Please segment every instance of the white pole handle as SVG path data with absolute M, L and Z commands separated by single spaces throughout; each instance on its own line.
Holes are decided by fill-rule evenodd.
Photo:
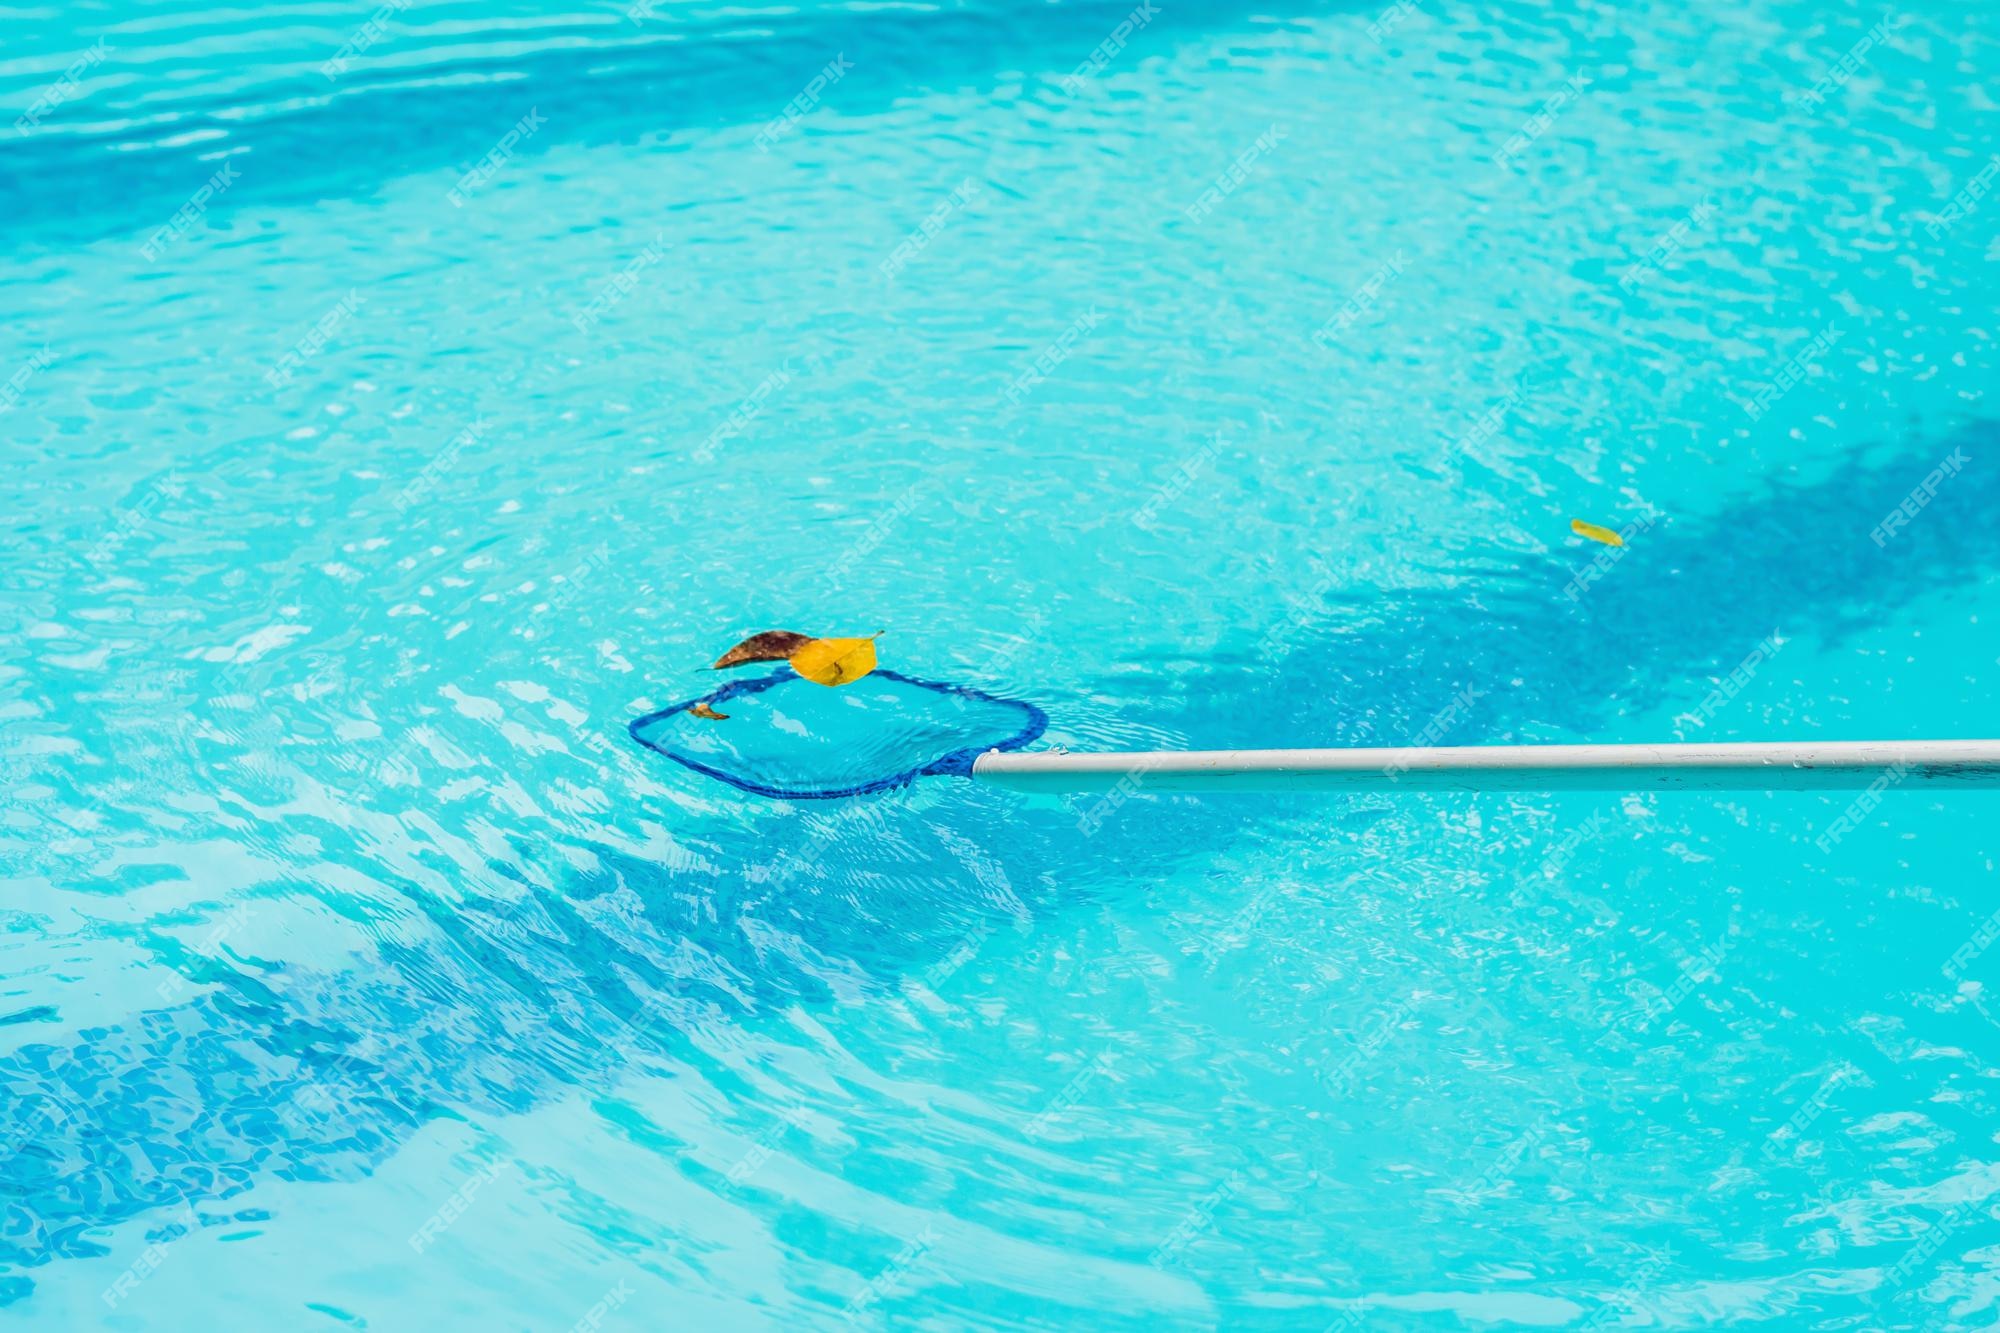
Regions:
M 974 761 L 974 778 L 1024 791 L 1094 791 L 1126 785 L 1156 791 L 1300 790 L 1636 790 L 1663 789 L 1780 790 L 1814 788 L 1861 788 L 1923 782 L 1968 787 L 2000 788 L 2000 740 L 1858 742 L 1534 745 L 1074 753 L 989 751 Z

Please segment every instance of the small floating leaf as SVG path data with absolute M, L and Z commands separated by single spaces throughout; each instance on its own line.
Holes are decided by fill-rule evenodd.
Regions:
M 1603 544 L 1621 548 L 1624 544 L 1623 538 L 1614 530 L 1579 519 L 1573 519 L 1571 525 L 1572 531 L 1578 535 Z
M 829 687 L 847 684 L 872 672 L 877 666 L 874 636 L 863 638 L 813 639 L 790 656 L 791 666 L 800 676 Z
M 768 630 L 753 635 L 734 646 L 713 664 L 712 669 L 723 669 L 748 663 L 787 660 L 804 647 L 814 641 L 811 636 L 784 630 Z
M 690 715 L 712 720 L 726 720 L 729 716 L 713 709 L 710 705 L 704 702 L 700 702 L 693 705 L 687 710 Z

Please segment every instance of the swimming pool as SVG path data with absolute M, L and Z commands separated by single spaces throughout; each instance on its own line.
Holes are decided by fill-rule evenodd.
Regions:
M 699 667 L 750 630 L 889 634 L 883 665 L 1036 702 L 1055 742 L 1079 748 L 1994 735 L 1996 579 L 1994 21 L 1977 6 L 1792 3 L 806 6 L 439 4 L 212 11 L 182 2 L 2 18 L 0 426 L 15 479 L 0 536 L 7 896 L 0 1034 L 0 1297 L 7 1320 L 55 1327 L 933 1327 L 1984 1327 L 1999 1295 L 1991 798 L 1894 788 L 1872 794 L 1026 799 L 945 777 L 856 802 L 795 805 L 748 798 L 630 743 L 626 722 L 707 687 Z M 1616 552 L 1569 535 L 1574 516 L 1631 532 Z

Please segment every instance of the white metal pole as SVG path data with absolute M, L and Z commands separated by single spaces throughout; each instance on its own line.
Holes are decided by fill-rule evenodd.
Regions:
M 1909 781 L 1984 788 L 2000 787 L 2000 740 L 1485 746 L 1074 753 L 1060 751 L 984 753 L 972 765 L 977 780 L 1023 791 L 1104 791 L 1124 783 L 1150 791 L 1307 790 L 1603 790 L 1694 789 L 1763 790 L 1888 787 Z

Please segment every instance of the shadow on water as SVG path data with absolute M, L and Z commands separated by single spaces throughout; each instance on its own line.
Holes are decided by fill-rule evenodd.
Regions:
M 2000 534 L 1990 516 L 2000 493 L 2000 423 L 1969 424 L 1946 442 L 1871 451 L 1808 483 L 1781 482 L 1708 520 L 1661 517 L 1620 552 L 1593 545 L 1528 559 L 1496 551 L 1491 561 L 1507 570 L 1459 589 L 1389 595 L 1347 589 L 1302 612 L 1299 626 L 1278 629 L 1311 644 L 1283 643 L 1276 671 L 1240 657 L 1193 681 L 1176 724 L 1198 748 L 1234 745 L 1393 745 L 1410 743 L 1448 708 L 1448 730 L 1435 743 L 1468 744 L 1531 740 L 1660 741 L 1672 737 L 1623 730 L 1662 708 L 1692 709 L 1768 635 L 1830 643 L 1877 623 L 1912 600 L 1982 580 L 2000 563 Z M 1879 546 L 1870 534 L 1946 457 L 1957 454 L 1964 471 L 1939 480 L 1935 500 Z M 1682 725 L 1687 740 L 1733 740 L 1724 718 Z M 1600 555 L 1610 566 L 1572 600 L 1565 590 Z M 1967 718 L 1957 734 L 1991 734 L 1987 719 Z
M 547 124 L 520 144 L 517 154 L 528 158 L 560 145 L 619 143 L 683 129 L 770 122 L 838 54 L 853 66 L 822 98 L 844 116 L 881 112 L 899 99 L 930 90 L 990 86 L 1011 72 L 1039 73 L 1049 86 L 1039 96 L 1053 108 L 1069 98 L 1055 85 L 1134 9 L 1134 0 L 1083 0 L 1066 4 L 929 10 L 888 9 L 760 15 L 753 26 L 695 32 L 684 40 L 545 50 L 493 59 L 465 58 L 425 71 L 423 84 L 372 75 L 361 61 L 327 102 L 248 117 L 234 103 L 197 109 L 173 124 L 167 143 L 138 147 L 139 132 L 43 134 L 0 147 L 0 207 L 12 244 L 72 244 L 122 235 L 143 236 L 166 223 L 231 150 L 241 172 L 206 215 L 219 225 L 245 206 L 300 205 L 369 195 L 379 184 L 406 174 L 465 170 L 533 107 Z M 1268 26 L 1274 13 L 1344 12 L 1360 6 L 1334 3 L 1251 10 L 1233 0 L 1194 0 L 1160 8 L 1125 54 L 1133 60 L 1168 50 L 1180 38 L 1255 21 Z M 263 90 L 269 104 L 328 95 L 329 84 L 315 71 L 299 86 Z M 106 180 L 106 155 L 115 152 L 115 190 L 79 189 L 77 183 Z M 775 150 L 774 162 L 797 150 L 793 143 Z
M 220 1202 L 262 1180 L 358 1178 L 430 1120 L 521 1112 L 579 1087 L 603 1091 L 627 1067 L 673 1078 L 697 1069 L 727 1095 L 743 1089 L 728 1058 L 785 1010 L 893 1000 L 968 936 L 1073 910 L 1086 863 L 1120 885 L 1150 880 L 1226 844 L 1233 828 L 1192 805 L 1133 803 L 1084 843 L 1075 815 L 948 779 L 910 791 L 803 812 L 764 805 L 665 864 L 594 846 L 595 869 L 540 888 L 496 865 L 514 883 L 454 905 L 413 889 L 408 899 L 431 929 L 380 946 L 378 965 L 339 976 L 281 969 L 255 977 L 158 938 L 159 955 L 211 989 L 190 1003 L 81 1033 L 75 1045 L 33 1044 L 0 1061 L 13 1132 L 0 1146 L 0 1262 L 13 1270 L 102 1251 L 90 1231 L 193 1201 L 218 1225 Z M 1980 424 L 1949 440 L 1853 459 L 1812 483 L 1779 485 L 1708 520 L 1662 521 L 1580 602 L 1561 594 L 1585 554 L 1541 558 L 1497 596 L 1487 587 L 1376 596 L 1300 630 L 1312 648 L 1262 666 L 1226 663 L 1161 721 L 1198 740 L 1214 715 L 1269 732 L 1237 741 L 1375 741 L 1410 734 L 1465 685 L 1481 689 L 1451 739 L 1497 740 L 1526 731 L 1603 735 L 1635 712 L 1695 698 L 1774 628 L 1831 641 L 1928 592 L 1989 577 L 2000 565 L 2000 470 L 1990 462 L 2000 429 Z M 1879 548 L 1869 532 L 1954 450 L 1968 461 L 1914 524 Z M 0 1280 L 0 1299 L 21 1299 L 29 1282 Z

